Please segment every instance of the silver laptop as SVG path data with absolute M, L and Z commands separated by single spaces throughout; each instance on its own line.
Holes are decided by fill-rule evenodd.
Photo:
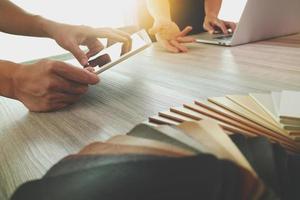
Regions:
M 298 33 L 300 32 L 300 0 L 248 0 L 245 7 L 239 23 L 236 30 L 233 34 L 226 35 L 218 34 L 201 33 L 201 34 L 195 36 L 197 42 L 214 44 L 228 46 L 235 46 L 248 43 L 272 38 L 282 36 Z

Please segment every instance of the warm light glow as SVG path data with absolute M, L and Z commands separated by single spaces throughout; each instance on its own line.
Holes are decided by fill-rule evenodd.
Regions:
M 16 4 L 29 12 L 41 15 L 52 20 L 72 24 L 82 24 L 97 27 L 120 27 L 134 24 L 136 21 L 136 7 L 135 3 L 139 0 L 87 0 L 81 1 L 59 0 L 32 0 L 28 1 L 20 0 L 11 0 Z M 10 60 L 17 62 L 21 62 L 65 53 L 66 51 L 62 49 L 52 41 L 43 39 L 24 37 L 14 36 L 0 33 L 0 53 L 1 51 L 0 59 Z
M 83 24 L 98 27 L 118 27 L 135 24 L 136 20 L 136 3 L 144 0 L 86 0 L 82 1 L 60 0 L 32 0 L 28 1 L 20 0 L 10 0 L 29 12 L 41 15 L 52 20 L 73 24 Z M 1 51 L 0 59 L 11 60 L 17 62 L 25 61 L 65 53 L 65 50 L 62 49 L 52 41 L 43 39 L 13 36 L 0 33 L 0 53 Z M 239 18 L 246 0 L 223 0 L 223 4 L 220 16 L 222 18 L 230 20 L 238 21 Z
M 35 13 L 57 21 L 74 24 L 83 24 L 102 27 L 105 26 L 110 26 L 117 27 L 130 24 L 134 22 L 136 12 L 135 8 L 136 8 L 135 4 L 137 0 L 87 0 L 81 1 L 59 0 L 30 0 L 30 2 L 22 0 L 13 0 L 13 2 L 25 9 L 33 13 Z

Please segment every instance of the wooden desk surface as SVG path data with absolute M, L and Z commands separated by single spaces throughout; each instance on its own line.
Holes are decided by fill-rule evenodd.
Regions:
M 21 103 L 0 97 L 0 199 L 7 199 L 20 184 L 29 180 L 39 178 L 54 164 L 67 155 L 77 152 L 85 145 L 94 141 L 105 140 L 113 134 L 119 134 L 126 133 L 137 124 L 146 120 L 150 116 L 160 111 L 197 99 L 228 94 L 243 94 L 251 92 L 265 92 L 285 89 L 300 90 L 300 34 L 287 37 L 231 48 L 200 44 L 194 44 L 190 46 L 190 52 L 186 54 L 172 54 L 165 52 L 159 47 L 155 45 L 144 52 L 102 74 L 102 83 L 91 88 L 87 95 L 82 98 L 80 102 L 64 110 L 52 113 L 29 113 Z

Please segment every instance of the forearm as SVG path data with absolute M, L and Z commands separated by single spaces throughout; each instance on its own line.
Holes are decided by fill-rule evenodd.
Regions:
M 28 36 L 43 37 L 51 37 L 48 32 L 47 29 L 50 25 L 55 23 L 40 17 L 42 16 L 35 15 L 28 13 L 17 6 L 11 2 L 7 0 L 0 0 L 0 31 L 12 34 Z
M 155 21 L 160 20 L 171 20 L 171 16 L 170 9 L 169 0 L 147 0 L 147 3 L 148 9 L 151 15 L 154 19 Z
M 17 70 L 20 66 L 19 64 L 14 63 L 0 60 L 0 96 L 4 96 L 10 98 L 15 98 L 14 91 L 14 82 L 13 78 Z
M 205 11 L 206 15 L 211 16 L 217 17 L 221 8 L 222 2 L 222 0 L 205 0 Z

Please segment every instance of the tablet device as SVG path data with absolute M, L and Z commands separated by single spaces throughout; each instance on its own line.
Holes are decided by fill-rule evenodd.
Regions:
M 141 30 L 131 35 L 132 41 L 131 49 L 128 53 L 122 54 L 123 43 L 116 43 L 104 49 L 96 55 L 91 58 L 90 57 L 89 64 L 90 66 L 94 67 L 95 71 L 96 74 L 100 74 L 105 71 L 118 64 L 133 56 L 142 51 L 150 46 L 151 46 L 152 42 L 148 34 L 145 30 Z M 66 62 L 77 66 L 79 62 L 75 59 Z

